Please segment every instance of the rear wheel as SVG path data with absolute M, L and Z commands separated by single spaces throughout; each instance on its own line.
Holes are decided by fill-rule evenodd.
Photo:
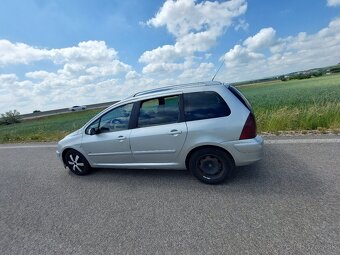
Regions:
M 64 161 L 66 166 L 68 167 L 70 171 L 77 175 L 85 175 L 91 172 L 91 168 L 88 162 L 84 156 L 79 152 L 75 150 L 70 150 L 68 151 L 67 151 L 64 157 Z
M 192 154 L 189 160 L 189 169 L 193 174 L 197 178 L 201 181 L 208 184 L 215 184 L 223 182 L 229 175 L 232 171 L 234 167 L 234 162 L 228 154 L 222 150 L 217 148 L 202 148 Z

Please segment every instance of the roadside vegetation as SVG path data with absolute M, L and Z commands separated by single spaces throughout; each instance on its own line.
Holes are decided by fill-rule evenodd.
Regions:
M 28 120 L 24 120 L 20 123 L 9 125 L 4 126 L 0 126 L 0 143 L 27 142 L 50 141 L 56 141 L 62 138 L 66 135 L 74 131 L 82 126 L 99 112 L 103 109 L 97 109 L 95 110 L 88 110 L 76 112 L 72 112 L 34 119 Z
M 4 113 L 0 115 L 0 125 L 8 125 L 16 123 L 19 123 L 21 121 L 20 112 L 16 111 L 18 110 L 15 110 L 11 111 Z
M 274 81 L 244 85 L 238 87 L 246 96 L 253 106 L 257 120 L 258 128 L 258 132 L 267 132 L 278 134 L 282 131 L 297 131 L 302 132 L 315 131 L 322 132 L 331 131 L 335 133 L 340 133 L 340 75 L 327 75 L 310 79 L 282 81 Z M 102 109 L 88 110 L 77 112 L 73 112 L 30 120 L 22 120 L 22 122 L 9 125 L 0 125 L 0 143 L 51 141 L 56 141 L 79 128 L 83 125 Z
M 326 76 L 303 80 L 277 81 L 261 83 L 253 85 L 246 85 L 238 87 L 246 96 L 253 106 L 257 118 L 258 130 L 261 132 L 268 132 L 277 134 L 281 131 L 299 131 L 306 132 L 311 130 L 315 130 L 321 132 L 331 131 L 335 133 L 340 133 L 340 75 L 330 75 Z

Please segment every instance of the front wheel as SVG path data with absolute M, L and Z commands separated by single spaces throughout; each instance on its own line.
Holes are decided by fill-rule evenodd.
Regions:
M 232 171 L 234 167 L 234 163 L 231 157 L 227 153 L 220 149 L 216 148 L 202 148 L 192 154 L 189 160 L 189 169 L 196 178 L 205 183 L 210 184 L 215 184 L 223 182 L 229 175 Z
M 70 150 L 66 152 L 64 159 L 65 164 L 69 169 L 72 172 L 77 175 L 85 175 L 91 172 L 91 168 L 88 162 L 84 156 L 79 152 L 75 150 Z

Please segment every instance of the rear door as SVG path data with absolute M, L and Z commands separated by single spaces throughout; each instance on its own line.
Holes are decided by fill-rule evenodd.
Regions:
M 139 112 L 137 119 L 137 127 L 131 131 L 130 140 L 131 149 L 134 157 L 137 163 L 153 164 L 154 163 L 175 163 L 184 144 L 187 134 L 187 127 L 185 122 L 181 120 L 181 116 L 180 109 L 181 99 L 180 95 L 172 95 L 174 96 L 169 96 L 146 100 L 141 102 Z

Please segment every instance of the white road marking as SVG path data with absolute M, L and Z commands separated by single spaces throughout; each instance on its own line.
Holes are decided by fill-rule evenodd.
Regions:
M 312 144 L 331 143 L 340 143 L 340 139 L 335 138 L 333 139 L 321 139 L 318 138 L 314 139 L 282 139 L 278 140 L 272 139 L 265 139 L 264 142 L 266 144 Z
M 276 139 L 266 139 L 265 137 L 264 142 L 266 144 L 312 144 L 333 143 L 340 143 L 340 138 L 336 138 L 330 139 L 332 138 L 322 139 L 318 138 L 312 139 Z M 27 145 L 0 145 L 0 149 L 26 149 L 45 148 L 57 148 L 57 144 L 34 144 L 30 145 L 26 144 Z
M 0 146 L 0 149 L 26 149 L 43 148 L 55 148 L 57 147 L 56 143 L 55 145 L 49 145 L 41 144 L 43 145 L 36 144 L 38 145 L 16 145 Z

